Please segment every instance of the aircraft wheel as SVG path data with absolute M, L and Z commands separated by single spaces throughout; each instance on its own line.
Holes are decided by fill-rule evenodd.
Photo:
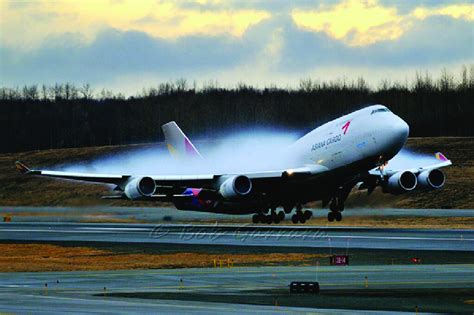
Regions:
M 303 217 L 305 220 L 309 220 L 312 216 L 312 212 L 308 210 L 306 210 L 305 212 L 304 210 Z
M 285 213 L 283 211 L 279 211 L 281 212 L 278 212 L 278 218 L 281 220 L 279 221 L 283 221 L 285 218 Z
M 273 220 L 272 221 L 272 216 L 270 215 L 266 215 L 265 218 L 266 219 L 265 223 L 270 224 L 272 224 Z
M 252 220 L 252 222 L 255 224 L 259 223 L 260 219 L 259 221 L 259 216 L 260 215 L 257 214 L 253 215 Z
M 272 212 L 270 216 L 271 221 L 276 224 L 280 223 L 280 221 L 279 217 L 276 212 Z
M 332 212 L 329 212 L 327 217 L 329 222 L 333 222 L 335 218 L 334 213 L 335 212 L 330 211 Z
M 298 217 L 295 213 L 292 217 L 292 222 L 295 224 L 297 224 L 299 220 L 298 221 Z
M 342 220 L 342 214 L 340 212 L 336 212 L 334 213 L 336 221 L 338 221 L 338 222 Z
M 306 221 L 306 219 L 304 217 L 300 217 L 300 220 L 299 220 L 303 225 Z

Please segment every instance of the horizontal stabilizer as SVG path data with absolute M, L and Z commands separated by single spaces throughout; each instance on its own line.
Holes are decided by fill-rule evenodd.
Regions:
M 435 153 L 436 160 L 437 159 L 443 162 L 448 161 L 448 160 L 444 155 L 443 153 L 439 152 Z
M 16 161 L 15 164 L 16 168 L 19 172 L 23 174 L 27 174 L 27 173 L 31 172 L 31 169 L 24 164 L 18 161 Z

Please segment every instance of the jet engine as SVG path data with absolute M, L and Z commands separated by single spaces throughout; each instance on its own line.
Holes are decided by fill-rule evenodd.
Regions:
M 155 181 L 150 177 L 139 177 L 135 178 L 131 178 L 127 183 L 124 190 L 124 193 L 126 197 L 132 200 L 138 199 L 144 197 L 149 197 L 155 192 L 156 186 Z
M 219 189 L 219 194 L 223 197 L 227 199 L 233 199 L 247 195 L 251 192 L 252 188 L 252 183 L 250 179 L 246 176 L 242 175 L 237 175 L 239 176 L 234 176 L 229 178 L 222 183 Z
M 444 186 L 445 180 L 445 176 L 443 172 L 441 170 L 437 169 L 431 169 L 433 170 L 428 170 L 420 173 L 418 176 L 418 181 L 419 185 L 417 186 L 421 189 L 430 190 L 438 189 Z
M 416 188 L 417 184 L 417 178 L 415 174 L 410 171 L 400 171 L 389 177 L 387 181 L 383 191 L 387 193 L 395 194 L 399 194 L 411 191 Z

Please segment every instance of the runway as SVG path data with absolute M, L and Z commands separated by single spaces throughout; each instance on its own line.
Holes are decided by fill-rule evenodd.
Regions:
M 252 215 L 240 215 L 240 216 L 189 211 L 179 211 L 171 207 L 115 207 L 92 206 L 88 207 L 0 207 L 0 213 L 12 216 L 14 222 L 75 222 L 77 223 L 95 220 L 134 220 L 145 223 L 158 223 L 171 220 L 174 222 L 186 222 L 203 220 L 212 221 L 234 220 L 238 219 L 250 222 Z M 344 218 L 357 217 L 389 217 L 398 218 L 402 217 L 425 218 L 433 218 L 431 217 L 444 218 L 452 217 L 461 218 L 470 218 L 474 217 L 474 210 L 470 209 L 398 209 L 386 208 L 382 209 L 366 208 L 349 208 L 344 211 Z M 313 218 L 325 218 L 327 215 L 327 209 L 308 209 L 313 211 Z
M 395 229 L 381 228 L 314 227 L 298 226 L 278 226 L 224 225 L 160 224 L 156 225 L 146 224 L 58 223 L 1 223 L 0 228 L 0 240 L 53 241 L 115 242 L 130 243 L 138 242 L 145 243 L 190 244 L 217 245 L 306 247 L 383 249 L 428 250 L 453 251 L 474 251 L 474 230 Z
M 385 289 L 406 291 L 414 288 L 435 289 L 445 288 L 452 290 L 459 288 L 474 289 L 474 264 L 459 265 L 405 265 L 326 267 L 266 267 L 177 269 L 81 272 L 4 273 L 0 273 L 0 309 L 5 312 L 22 313 L 50 313 L 65 312 L 72 309 L 81 312 L 102 312 L 125 313 L 135 312 L 188 313 L 196 314 L 213 312 L 226 313 L 303 313 L 318 311 L 318 309 L 272 305 L 273 298 L 294 300 L 297 305 L 299 298 L 287 294 L 290 281 L 319 281 L 321 288 L 321 296 L 307 296 L 308 302 L 317 305 L 327 313 L 342 313 L 335 306 L 350 306 L 348 298 L 343 296 L 349 292 L 360 292 Z M 396 311 L 400 305 L 395 304 L 367 305 L 367 309 L 379 309 L 383 307 Z M 252 305 L 247 303 L 261 304 L 248 298 L 250 296 L 268 301 L 270 305 Z M 461 301 L 456 307 L 470 308 Z M 220 298 L 224 298 L 225 303 L 215 303 Z M 346 311 L 353 314 L 358 312 Z

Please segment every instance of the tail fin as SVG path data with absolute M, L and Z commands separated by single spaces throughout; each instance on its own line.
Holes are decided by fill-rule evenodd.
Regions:
M 165 137 L 165 141 L 169 151 L 174 157 L 181 158 L 202 158 L 201 154 L 182 131 L 177 124 L 173 121 L 168 123 L 161 126 Z

